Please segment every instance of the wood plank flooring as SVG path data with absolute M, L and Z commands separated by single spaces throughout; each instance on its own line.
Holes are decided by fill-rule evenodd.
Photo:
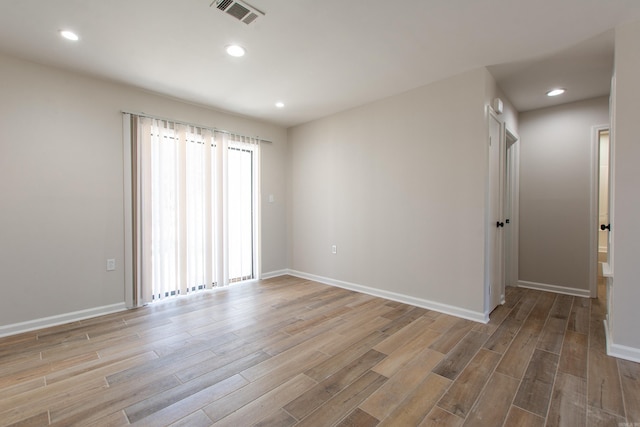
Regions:
M 640 426 L 640 365 L 606 356 L 603 327 L 604 301 L 508 287 L 507 304 L 496 309 L 487 326 L 424 309 L 286 276 L 156 303 L 147 307 L 0 339 L 0 426 L 253 426 L 607 426 Z

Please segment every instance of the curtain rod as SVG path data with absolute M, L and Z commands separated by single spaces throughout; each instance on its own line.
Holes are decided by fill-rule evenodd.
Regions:
M 159 116 L 153 115 L 148 114 L 143 112 L 134 112 L 123 110 L 121 112 L 124 114 L 128 114 L 140 116 L 158 120 L 161 120 L 184 125 L 188 126 L 192 126 L 209 130 L 216 132 L 224 133 L 230 135 L 235 135 L 243 137 L 247 137 L 248 136 L 233 132 L 225 130 L 193 123 L 181 121 Z M 256 136 L 255 139 L 262 143 L 272 144 L 273 142 Z

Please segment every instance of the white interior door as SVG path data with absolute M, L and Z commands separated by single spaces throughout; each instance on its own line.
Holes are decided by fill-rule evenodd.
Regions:
M 488 209 L 488 263 L 489 313 L 504 301 L 504 259 L 503 255 L 504 239 L 504 222 L 502 205 L 503 201 L 504 164 L 503 145 L 503 125 L 491 110 L 489 116 L 489 150 Z

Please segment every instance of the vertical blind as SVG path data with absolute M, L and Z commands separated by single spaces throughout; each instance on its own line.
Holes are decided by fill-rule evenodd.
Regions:
M 133 215 L 134 305 L 140 305 L 158 299 L 254 278 L 258 269 L 258 214 L 259 140 L 200 127 L 143 116 L 131 115 L 131 130 Z

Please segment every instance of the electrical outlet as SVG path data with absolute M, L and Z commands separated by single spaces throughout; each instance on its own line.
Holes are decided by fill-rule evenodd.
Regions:
M 332 254 L 337 254 L 337 247 L 336 245 L 332 245 L 331 251 L 332 249 Z
M 116 268 L 116 263 L 115 259 L 107 259 L 107 265 L 106 267 L 107 271 L 114 271 Z

